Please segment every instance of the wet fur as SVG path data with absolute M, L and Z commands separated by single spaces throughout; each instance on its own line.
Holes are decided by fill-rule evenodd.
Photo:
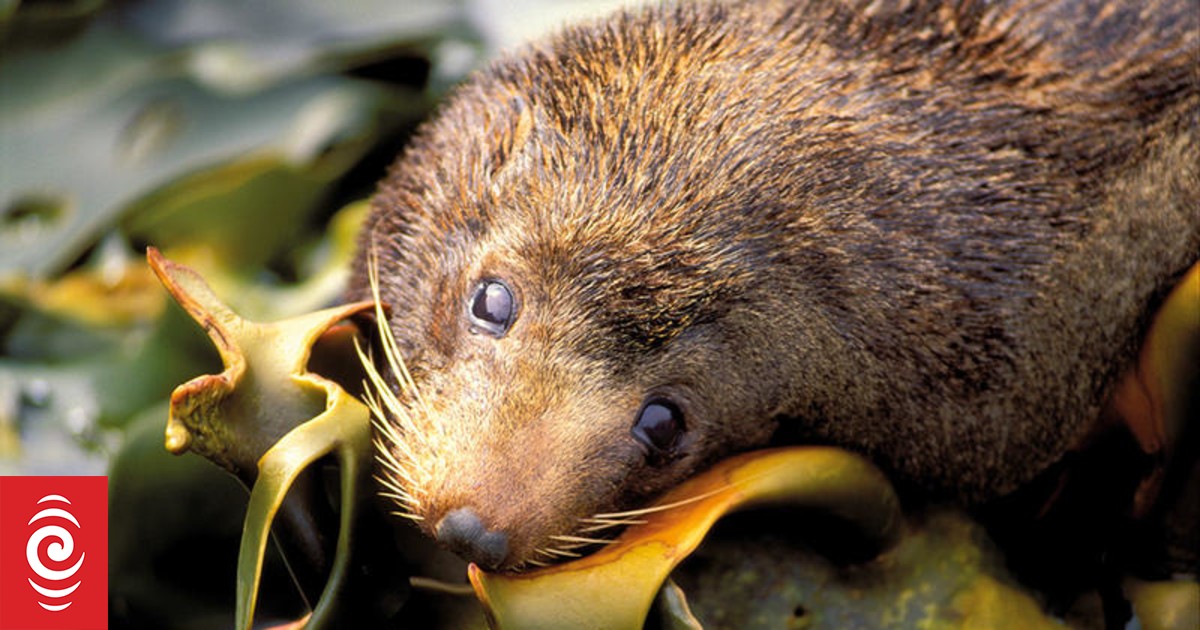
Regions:
M 901 480 L 938 496 L 977 503 L 1013 490 L 1055 461 L 1088 430 L 1135 348 L 1155 304 L 1200 253 L 1200 14 L 1191 1 L 805 2 L 666 6 L 580 26 L 500 60 L 459 87 L 383 181 L 363 235 L 354 293 L 366 295 L 368 251 L 380 255 L 382 299 L 392 306 L 391 330 L 428 408 L 410 405 L 413 425 L 403 432 L 421 479 L 402 483 L 428 523 L 464 504 L 513 539 L 510 567 L 521 564 L 594 513 L 633 507 L 724 455 L 766 444 L 774 437 L 841 444 L 868 454 Z M 653 391 L 681 400 L 689 427 L 678 458 L 661 466 L 649 462 L 629 431 L 642 400 Z M 519 318 L 503 340 L 469 333 L 465 305 L 474 284 L 487 276 L 508 279 L 518 296 Z

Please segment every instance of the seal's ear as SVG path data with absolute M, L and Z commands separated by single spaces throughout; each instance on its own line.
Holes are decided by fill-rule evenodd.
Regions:
M 505 105 L 505 115 L 498 116 L 492 120 L 488 130 L 494 149 L 487 159 L 486 172 L 495 183 L 509 165 L 519 157 L 528 143 L 534 124 L 534 116 L 532 108 L 520 96 L 512 96 Z

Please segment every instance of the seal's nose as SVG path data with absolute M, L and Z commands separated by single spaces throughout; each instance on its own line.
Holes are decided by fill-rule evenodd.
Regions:
M 452 551 L 469 561 L 473 562 L 485 569 L 494 570 L 503 562 L 508 552 L 508 536 L 502 532 L 490 531 L 485 528 L 482 522 L 472 510 L 464 507 L 453 510 L 444 516 L 436 526 L 436 535 L 438 540 Z

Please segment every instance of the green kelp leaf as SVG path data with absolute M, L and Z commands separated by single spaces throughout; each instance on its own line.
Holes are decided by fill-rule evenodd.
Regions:
M 85 101 L 92 104 L 110 101 L 136 86 L 172 74 L 171 62 L 159 48 L 108 25 L 96 24 L 70 41 L 29 51 L 5 49 L 6 55 L 0 58 L 0 107 L 6 119 L 24 120 L 47 115 L 46 109 L 64 110 L 52 115 L 62 115 L 66 111 L 88 106 L 71 101 Z M 47 146 L 50 151 L 61 149 Z
M 281 536 L 285 550 L 300 551 L 322 535 L 306 493 L 289 496 L 300 477 L 316 459 L 334 453 L 339 465 L 341 501 L 333 561 L 329 575 L 319 599 L 314 596 L 312 584 L 300 584 L 314 604 L 312 624 L 318 627 L 332 618 L 350 559 L 349 537 L 366 483 L 370 459 L 370 416 L 367 408 L 334 382 L 308 371 L 313 345 L 337 323 L 376 307 L 372 301 L 346 305 L 271 323 L 256 323 L 241 318 L 220 301 L 200 276 L 187 267 L 168 261 L 153 248 L 147 253 L 150 264 L 170 293 L 205 330 L 217 348 L 225 368 L 220 374 L 200 376 L 178 387 L 172 395 L 166 437 L 166 448 L 173 453 L 196 452 L 225 468 L 252 487 L 238 562 L 237 628 L 251 628 L 266 543 L 278 512 L 290 501 L 302 503 L 275 533 Z
M 256 477 L 260 458 L 288 432 L 323 412 L 329 404 L 325 384 L 314 385 L 309 376 L 308 363 L 314 342 L 332 326 L 356 314 L 370 310 L 374 303 L 364 302 L 332 308 L 279 322 L 259 323 L 245 320 L 220 301 L 197 272 L 167 260 L 153 247 L 148 252 L 150 265 L 171 294 L 208 334 L 217 349 L 225 369 L 220 374 L 200 376 L 176 388 L 172 395 L 166 438 L 166 449 L 175 453 L 191 451 L 208 458 L 251 485 Z M 253 376 L 247 375 L 247 365 L 254 364 Z
M 122 15 L 126 23 L 146 38 L 172 48 L 188 50 L 186 62 L 192 75 L 214 88 L 231 92 L 259 90 L 290 77 L 341 70 L 391 56 L 400 48 L 423 52 L 437 64 L 437 48 L 455 43 L 458 50 L 467 52 L 468 61 L 454 61 L 455 68 L 434 68 L 434 73 L 451 72 L 458 78 L 481 58 L 474 23 L 469 19 L 464 1 L 429 2 L 421 0 L 348 0 L 336 3 L 317 0 L 266 0 L 250 3 L 233 0 L 209 0 L 201 4 L 185 0 L 157 0 L 130 5 Z
M 0 277 L 0 302 L 10 302 L 25 312 L 36 312 L 44 316 L 56 318 L 89 329 L 112 330 L 130 329 L 145 326 L 162 316 L 166 296 L 157 280 L 143 259 L 132 256 L 123 240 L 111 235 L 100 246 L 90 261 L 53 280 L 33 279 L 23 276 Z M 86 353 L 77 348 L 72 354 L 76 356 Z
M 0 475 L 91 475 L 102 474 L 111 437 L 100 430 L 97 423 L 102 403 L 91 387 L 91 373 L 84 365 L 68 370 L 58 369 L 54 370 L 7 361 L 0 361 Z
M 493 52 L 511 49 L 531 40 L 555 32 L 565 25 L 580 23 L 601 18 L 626 7 L 633 8 L 640 4 L 649 4 L 648 0 L 518 0 L 511 2 L 482 4 L 474 7 L 477 12 L 477 22 Z
M 434 3 L 418 0 L 355 0 L 333 3 L 316 0 L 272 0 L 250 3 L 233 0 L 213 0 L 200 4 L 186 0 L 160 0 L 135 4 L 125 13 L 127 21 L 147 37 L 169 47 L 189 47 L 188 64 L 193 75 L 221 90 L 238 91 L 260 89 L 287 76 L 355 67 L 393 54 L 399 49 L 418 51 L 430 60 L 431 89 L 437 95 L 487 58 L 573 22 L 605 15 L 631 3 L 618 0 L 519 0 L 502 3 L 471 3 L 458 0 Z
M 0 0 L 0 28 L 7 27 L 15 14 L 20 4 L 20 0 Z
M 93 14 L 106 4 L 105 0 L 2 0 L 0 4 L 0 20 L 13 20 L 19 25 L 26 25 L 31 22 L 69 20 Z
M 9 51 L 26 46 L 43 48 L 58 40 L 68 39 L 78 34 L 105 5 L 105 0 L 57 0 L 53 1 L 39 0 L 0 0 L 0 48 Z
M 247 630 L 252 627 L 262 565 L 268 539 L 275 516 L 299 474 L 320 457 L 332 453 L 337 455 L 341 478 L 341 506 L 335 557 L 331 573 L 309 622 L 316 628 L 331 619 L 343 586 L 347 580 L 351 555 L 350 536 L 362 494 L 366 491 L 371 459 L 370 414 L 365 406 L 334 383 L 310 373 L 302 377 L 312 386 L 324 390 L 329 397 L 327 410 L 288 433 L 263 456 L 259 464 L 259 476 L 252 491 L 238 560 L 238 591 L 235 627 Z
M 109 579 L 110 627 L 164 630 L 206 630 L 229 627 L 234 601 L 237 550 L 245 516 L 247 492 L 236 479 L 199 457 L 175 457 L 162 448 L 162 425 L 168 406 L 165 401 L 147 409 L 130 422 L 119 452 L 111 459 L 109 469 Z M 293 618 L 303 613 L 303 604 L 277 552 L 270 554 L 266 568 L 266 585 L 260 595 L 260 617 L 267 619 Z
M 211 261 L 220 263 L 228 273 L 252 271 L 288 253 L 307 235 L 315 208 L 325 190 L 359 158 L 369 143 L 370 116 L 359 96 L 370 94 L 339 88 L 312 94 L 287 137 L 278 138 L 289 145 L 254 155 L 246 155 L 181 178 L 130 205 L 122 228 L 132 239 L 150 242 L 168 251 L 190 244 L 202 244 L 211 250 Z
M 210 244 L 206 240 L 188 241 L 188 234 L 181 234 L 181 241 L 166 252 L 170 258 L 197 270 L 217 294 L 229 296 L 230 306 L 248 317 L 264 320 L 274 320 L 316 310 L 337 300 L 348 283 L 352 259 L 356 252 L 358 231 L 369 209 L 368 201 L 360 201 L 348 205 L 333 216 L 323 234 L 313 241 L 293 246 L 289 255 L 303 280 L 287 284 L 265 280 L 260 268 L 239 265 L 222 256 L 223 247 Z M 271 226 L 254 226 L 251 221 L 242 220 L 249 234 Z
M 693 613 L 683 590 L 672 580 L 668 579 L 661 588 L 658 595 L 657 607 L 660 613 L 659 625 L 666 630 L 702 630 L 703 627 Z
M 377 116 L 385 106 L 389 92 L 365 82 L 335 77 L 317 77 L 238 97 L 220 95 L 182 78 L 156 79 L 153 64 L 106 63 L 98 50 L 95 64 L 109 75 L 92 81 L 91 98 L 52 98 L 55 73 L 30 55 L 5 63 L 0 85 L 0 109 L 0 276 L 27 275 L 39 279 L 62 269 L 130 210 L 148 212 L 127 225 L 132 235 L 171 243 L 192 227 L 211 237 L 221 221 L 249 215 L 258 223 L 252 248 L 235 224 L 212 243 L 232 242 L 222 250 L 239 263 L 260 262 L 278 254 L 307 222 L 322 191 L 365 151 L 378 127 Z M 178 218 L 188 211 L 205 211 L 204 220 Z M 44 102 L 24 96 L 40 92 L 50 95 Z M 117 50 L 111 54 L 125 60 L 131 53 Z M 94 45 L 105 51 L 104 40 Z
M 0 396 L 0 421 L 8 446 L 0 450 L 0 466 L 49 474 L 96 472 L 106 454 L 114 451 L 120 435 L 110 430 L 119 427 L 147 407 L 163 400 L 172 387 L 187 377 L 212 368 L 216 354 L 202 344 L 205 338 L 177 307 L 166 307 L 166 294 L 143 261 L 118 256 L 108 260 L 91 262 L 54 282 L 38 282 L 22 287 L 0 282 L 0 305 L 10 303 L 18 314 L 5 331 L 0 361 L 0 388 L 10 393 Z
M 55 280 L 29 281 L 19 277 L 0 281 L 0 307 L 8 303 L 16 317 L 6 327 L 0 369 L 0 467 L 15 474 L 27 470 L 51 474 L 100 472 L 105 454 L 114 451 L 120 436 L 110 430 L 124 425 L 146 407 L 164 400 L 174 386 L 198 373 L 212 370 L 216 356 L 207 340 L 188 317 L 174 305 L 165 308 L 167 295 L 142 257 L 132 258 L 123 240 L 110 236 L 86 264 Z M 353 203 L 334 217 L 324 235 L 304 249 L 296 247 L 303 281 L 273 286 L 244 271 L 230 269 L 215 259 L 213 248 L 199 242 L 182 247 L 172 254 L 210 270 L 221 293 L 238 296 L 238 308 L 270 320 L 312 310 L 336 301 L 344 287 L 354 246 L 354 237 L 367 205 Z

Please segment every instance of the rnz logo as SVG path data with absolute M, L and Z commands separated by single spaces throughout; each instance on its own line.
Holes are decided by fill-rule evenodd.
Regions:
M 70 596 L 82 585 L 82 580 L 74 579 L 79 572 L 85 560 L 86 552 L 80 552 L 77 559 L 65 569 L 53 569 L 47 566 L 43 559 L 43 554 L 57 567 L 73 561 L 75 554 L 75 539 L 73 533 L 79 531 L 80 523 L 70 510 L 70 501 L 61 495 L 49 494 L 38 500 L 39 505 L 46 504 L 29 520 L 29 525 L 38 527 L 32 533 L 26 545 L 26 559 L 36 578 L 28 578 L 29 585 L 38 593 L 37 603 L 47 611 L 58 612 L 67 609 L 72 603 Z M 70 530 L 65 525 L 74 526 Z M 49 539 L 49 544 L 43 545 Z
M 99 476 L 0 476 L 0 630 L 106 630 L 108 626 L 108 549 L 107 478 Z

